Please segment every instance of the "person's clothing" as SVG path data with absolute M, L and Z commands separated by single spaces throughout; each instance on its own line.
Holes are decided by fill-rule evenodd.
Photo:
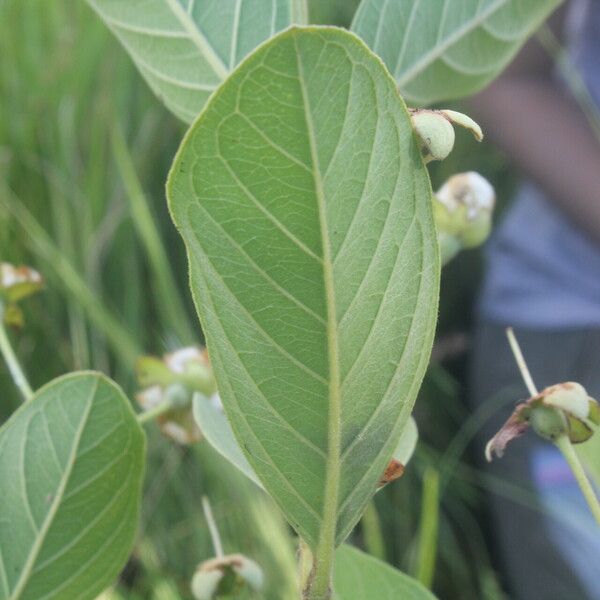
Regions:
M 488 248 L 489 267 L 479 305 L 479 313 L 486 320 L 540 329 L 553 328 L 600 327 L 600 245 L 594 242 L 572 223 L 562 211 L 552 205 L 532 183 L 526 183 L 521 188 L 508 214 L 493 236 Z M 600 109 L 600 0 L 573 1 L 569 49 L 572 60 L 581 75 L 592 98 Z M 569 161 L 569 148 L 564 148 L 565 161 Z M 595 201 L 600 202 L 600 191 Z
M 491 488 L 488 497 L 492 533 L 500 569 L 511 600 L 600 600 L 600 529 L 594 520 L 576 483 L 559 452 L 548 442 L 542 440 L 530 431 L 509 445 L 503 457 L 487 464 L 484 459 L 484 445 L 502 425 L 518 401 L 527 398 L 527 393 L 508 345 L 503 326 L 484 322 L 478 325 L 473 347 L 470 383 L 470 401 L 473 411 L 493 412 L 494 416 L 483 425 L 475 441 L 475 455 L 484 472 L 483 481 Z M 517 329 L 516 333 L 535 382 L 539 390 L 554 383 L 572 380 L 580 382 L 592 396 L 600 397 L 600 327 L 593 330 L 579 330 L 544 332 L 528 329 Z M 493 404 L 502 408 L 494 410 Z

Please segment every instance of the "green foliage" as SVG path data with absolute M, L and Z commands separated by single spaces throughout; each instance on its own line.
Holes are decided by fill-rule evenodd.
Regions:
M 223 410 L 215 405 L 210 399 L 200 394 L 194 394 L 193 409 L 194 417 L 203 436 L 218 453 L 225 458 L 258 486 L 262 488 L 262 484 L 249 463 L 233 433 L 231 426 Z
M 205 0 L 198 2 L 191 0 L 102 0 L 87 0 L 115 34 L 126 49 L 151 88 L 172 112 L 186 122 L 192 121 L 212 93 L 244 57 L 259 44 L 293 22 L 305 18 L 304 0 L 277 0 L 273 2 L 261 0 Z
M 576 446 L 576 452 L 583 463 L 589 476 L 591 477 L 597 489 L 600 489 L 600 427 L 595 427 L 595 434 L 586 442 Z
M 500 73 L 527 38 L 559 4 L 559 0 L 398 0 L 362 0 L 351 27 L 383 60 L 396 80 L 401 93 L 407 101 L 420 105 L 466 96 L 479 90 Z
M 341 30 L 311 28 L 285 31 L 255 52 L 227 80 L 188 133 L 174 163 L 168 185 L 171 212 L 188 248 L 192 289 L 201 318 L 222 399 L 236 436 L 258 476 L 292 523 L 313 548 L 328 526 L 339 544 L 358 519 L 388 461 L 412 407 L 429 354 L 436 315 L 438 278 L 437 247 L 431 212 L 431 190 L 405 108 L 381 63 L 353 36 Z
M 399 600 L 435 600 L 434 596 L 427 589 L 414 579 L 383 562 L 345 543 L 336 552 L 334 576 L 335 600 Z
M 15 413 L 0 429 L 0 480 L 2 484 L 2 503 L 0 507 L 0 599 L 42 600 L 48 598 L 93 598 L 113 581 L 123 566 L 131 550 L 137 527 L 145 449 L 145 438 L 123 393 L 110 381 L 97 373 L 75 373 L 55 380 L 37 392 L 34 398 Z

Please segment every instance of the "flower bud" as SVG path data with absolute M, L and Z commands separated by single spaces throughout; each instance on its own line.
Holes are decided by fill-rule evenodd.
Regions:
M 562 412 L 551 407 L 539 405 L 532 408 L 530 415 L 529 421 L 534 431 L 541 437 L 550 441 L 553 441 L 564 435 L 568 434 L 568 424 L 567 420 Z
M 442 160 L 447 157 L 453 148 L 455 139 L 455 133 L 451 123 L 446 117 L 437 111 L 422 109 L 418 109 L 412 112 L 412 120 L 414 129 L 419 139 L 421 152 L 425 163 L 434 160 Z
M 600 409 L 597 402 L 588 396 L 584 387 L 574 382 L 563 382 L 546 388 L 540 393 L 517 406 L 510 417 L 503 426 L 489 442 L 486 448 L 486 456 L 490 461 L 494 453 L 501 457 L 507 443 L 524 433 L 530 425 L 536 433 L 546 440 L 554 441 L 564 435 L 573 443 L 581 443 L 588 440 L 595 432 L 590 424 L 600 424 Z
M 492 223 L 492 215 L 495 202 L 495 194 L 492 186 L 488 181 L 476 172 L 467 172 L 451 176 L 434 195 L 433 200 L 434 217 L 438 233 L 438 238 L 443 264 L 449 262 L 461 249 L 474 247 L 482 243 L 488 237 Z
M 450 110 L 410 109 L 413 127 L 419 139 L 422 156 L 426 163 L 432 160 L 442 160 L 447 157 L 453 148 L 455 140 L 454 124 L 461 126 L 472 132 L 477 141 L 484 139 L 480 126 L 468 116 L 458 112 Z
M 172 408 L 155 418 L 163 434 L 177 442 L 184 445 L 196 443 L 201 439 L 201 433 L 193 417 L 192 408 L 192 398 L 194 393 L 200 393 L 208 397 L 215 396 L 216 387 L 212 370 L 206 351 L 195 347 L 187 347 L 166 355 L 161 359 L 150 356 L 142 357 L 137 361 L 136 370 L 139 382 L 145 389 L 136 395 L 138 402 L 145 411 L 150 410 L 168 401 Z
M 16 267 L 10 263 L 0 262 L 0 319 L 7 325 L 15 327 L 22 327 L 24 323 L 24 315 L 17 303 L 24 298 L 34 294 L 41 290 L 43 286 L 43 280 L 40 274 L 33 269 L 25 266 Z
M 264 579 L 262 569 L 255 562 L 240 554 L 227 555 L 229 556 L 218 557 L 201 563 L 192 579 L 191 587 L 195 600 L 211 600 L 220 596 L 227 596 L 236 597 L 245 586 L 256 592 L 262 590 Z

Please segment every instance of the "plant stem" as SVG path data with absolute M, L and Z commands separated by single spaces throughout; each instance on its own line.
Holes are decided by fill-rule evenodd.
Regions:
M 506 333 L 512 351 L 525 384 L 531 397 L 538 395 L 538 391 L 535 385 L 515 335 L 512 327 L 506 328 Z
M 596 496 L 591 484 L 568 436 L 563 435 L 554 442 L 562 453 L 572 471 L 596 521 L 600 526 L 600 502 Z
M 437 470 L 429 467 L 425 471 L 423 481 L 423 491 L 421 507 L 421 515 L 419 531 L 419 539 L 418 562 L 416 577 L 425 587 L 431 588 L 433 580 L 437 552 L 438 540 L 439 506 L 439 475 Z
M 367 506 L 361 520 L 362 533 L 366 551 L 371 555 L 384 561 L 386 560 L 385 543 L 381 528 L 381 524 L 377 508 L 373 499 L 372 499 Z
M 217 558 L 222 558 L 224 555 L 221 539 L 212 511 L 210 503 L 207 497 L 203 495 L 202 500 L 202 505 L 204 513 L 208 526 L 215 554 Z
M 138 423 L 142 425 L 147 423 L 151 421 L 174 408 L 174 403 L 169 397 L 159 403 L 155 406 L 137 415 L 137 419 Z
M 0 302 L 0 351 L 4 358 L 12 378 L 16 386 L 20 391 L 25 402 L 31 400 L 33 396 L 33 392 L 30 386 L 18 360 L 14 352 L 7 333 L 4 323 L 4 306 Z

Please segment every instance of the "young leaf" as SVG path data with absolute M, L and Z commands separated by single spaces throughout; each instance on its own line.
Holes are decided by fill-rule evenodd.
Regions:
M 221 397 L 238 442 L 263 484 L 307 543 L 315 548 L 320 536 L 340 544 L 355 524 L 387 464 L 410 412 L 430 354 L 437 307 L 439 271 L 436 235 L 432 219 L 431 190 L 406 108 L 381 62 L 354 35 L 336 28 L 291 28 L 260 47 L 240 65 L 210 101 L 185 138 L 170 173 L 167 189 L 172 215 L 186 243 L 191 271 L 191 287 L 204 330 Z
M 186 122 L 191 122 L 201 109 L 208 98 L 240 60 L 259 44 L 295 21 L 301 22 L 305 16 L 305 0 L 203 0 L 199 2 L 192 0 L 88 0 L 89 3 L 122 43 L 153 91 L 174 114 Z
M 424 105 L 444 100 L 466 96 L 479 90 L 496 77 L 516 53 L 525 40 L 559 4 L 561 0 L 362 0 L 351 27 L 386 63 L 406 100 L 417 105 Z
M 416 580 L 387 564 L 345 543 L 336 551 L 334 577 L 335 600 L 399 600 L 435 600 L 435 596 Z
M 38 391 L 33 399 L 17 411 L 0 429 L 0 598 L 15 600 L 43 600 L 53 598 L 93 599 L 117 577 L 130 552 L 137 527 L 145 450 L 145 438 L 124 395 L 114 383 L 97 373 L 75 373 L 55 380 Z

